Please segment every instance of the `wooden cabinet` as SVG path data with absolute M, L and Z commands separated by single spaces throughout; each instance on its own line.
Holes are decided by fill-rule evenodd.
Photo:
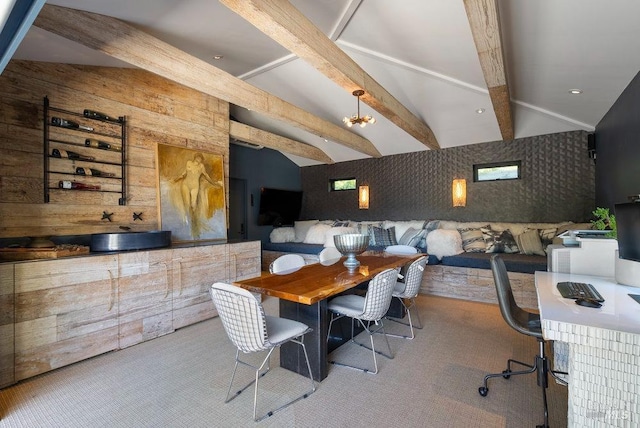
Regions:
M 15 263 L 15 377 L 17 381 L 118 348 L 118 257 L 114 255 L 97 256 Z
M 11 384 L 15 382 L 14 371 L 14 264 L 0 264 L 0 388 Z
M 119 347 L 123 348 L 170 333 L 174 330 L 173 323 L 172 304 L 173 298 L 170 249 L 157 251 L 141 251 L 118 254 L 119 271 L 118 278 L 118 305 Z
M 7 367 L 0 365 L 0 387 L 103 353 L 126 347 L 170 333 L 176 329 L 216 316 L 215 308 L 209 295 L 209 287 L 215 282 L 250 278 L 260 275 L 260 242 L 244 242 L 242 243 L 199 246 L 58 259 L 0 264 L 0 363 L 7 361 Z
M 261 274 L 261 243 L 257 241 L 228 244 L 228 250 L 229 256 L 227 281 L 231 282 L 235 281 L 257 277 Z
M 176 329 L 216 316 L 217 312 L 209 295 L 209 289 L 212 284 L 218 281 L 226 281 L 227 273 L 227 244 L 218 245 L 182 248 L 173 250 L 173 318 L 174 328 Z

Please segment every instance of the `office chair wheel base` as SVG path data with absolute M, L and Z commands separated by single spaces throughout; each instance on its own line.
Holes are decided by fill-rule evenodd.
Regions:
M 488 393 L 488 388 L 483 386 L 481 388 L 480 386 L 478 390 L 479 394 L 483 397 L 486 397 Z
M 502 373 L 502 377 L 505 379 L 509 379 L 510 377 L 511 370 L 504 370 Z

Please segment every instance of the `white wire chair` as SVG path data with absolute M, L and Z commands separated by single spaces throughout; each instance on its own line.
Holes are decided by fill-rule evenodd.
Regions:
M 286 254 L 279 257 L 272 262 L 269 267 L 269 272 L 273 274 L 284 274 L 296 271 L 305 265 L 306 263 L 304 258 L 298 254 Z
M 249 291 L 233 285 L 222 283 L 214 283 L 210 289 L 210 295 L 215 305 L 224 328 L 229 338 L 237 348 L 233 373 L 230 381 L 225 403 L 229 402 L 250 386 L 255 383 L 254 392 L 253 419 L 258 421 L 270 416 L 301 399 L 305 398 L 315 391 L 316 387 L 311 370 L 306 348 L 303 341 L 305 334 L 312 331 L 307 325 L 293 320 L 265 315 L 262 305 L 258 301 Z M 269 360 L 274 349 L 289 341 L 299 344 L 303 349 L 312 386 L 311 390 L 276 409 L 268 412 L 261 417 L 257 417 L 258 387 L 258 380 L 270 371 Z M 230 396 L 237 368 L 239 364 L 253 368 L 255 372 L 255 379 Z M 259 367 L 240 360 L 240 350 L 244 353 L 253 353 L 263 351 L 269 351 Z
M 325 266 L 334 264 L 338 262 L 342 256 L 339 250 L 334 247 L 326 247 L 318 255 L 320 263 Z
M 387 333 L 388 336 L 405 338 L 406 339 L 415 339 L 414 327 L 421 330 L 423 328 L 417 308 L 415 312 L 418 323 L 415 327 L 412 322 L 411 309 L 416 306 L 415 299 L 419 292 L 425 267 L 427 263 L 427 257 L 423 256 L 408 264 L 406 269 L 401 270 L 403 278 L 399 277 L 392 294 L 393 298 L 398 298 L 405 310 L 408 318 L 408 324 L 392 317 L 386 317 L 391 321 L 397 322 L 410 327 L 410 336 L 397 334 Z M 406 304 L 405 299 L 409 301 L 409 305 Z
M 377 274 L 370 282 L 365 296 L 361 296 L 353 294 L 339 296 L 329 301 L 328 306 L 331 316 L 327 339 L 328 342 L 333 322 L 343 317 L 352 317 L 351 328 L 351 341 L 372 351 L 374 363 L 374 370 L 349 365 L 332 360 L 330 363 L 356 369 L 373 374 L 378 374 L 378 368 L 376 354 L 378 353 L 392 359 L 393 354 L 386 336 L 382 319 L 389 308 L 394 287 L 396 283 L 398 271 L 397 269 L 388 269 Z M 357 320 L 369 335 L 371 344 L 371 348 L 354 340 L 353 320 Z M 379 332 L 383 334 L 389 351 L 388 355 L 375 350 L 373 335 Z M 378 326 L 376 330 L 371 329 L 371 322 Z

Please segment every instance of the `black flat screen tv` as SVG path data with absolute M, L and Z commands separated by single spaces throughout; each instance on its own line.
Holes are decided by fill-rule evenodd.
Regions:
M 298 191 L 267 188 L 261 188 L 259 206 L 258 225 L 271 225 L 276 226 L 293 225 L 295 220 L 299 220 L 299 216 L 301 208 L 303 191 Z
M 631 203 L 615 204 L 615 215 L 617 226 L 617 236 L 619 251 L 619 258 L 640 262 L 640 202 L 633 202 Z

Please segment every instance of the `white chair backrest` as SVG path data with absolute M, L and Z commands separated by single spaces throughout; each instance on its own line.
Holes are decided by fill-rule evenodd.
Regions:
M 269 269 L 271 274 L 284 274 L 293 272 L 303 267 L 306 263 L 303 257 L 298 254 L 286 254 L 279 257 L 271 263 Z
M 216 307 L 226 333 L 235 346 L 243 352 L 258 352 L 269 348 L 264 311 L 261 305 L 249 291 L 233 285 L 222 283 L 214 283 L 210 289 L 210 295 Z
M 377 274 L 369 283 L 365 298 L 363 314 L 358 317 L 363 320 L 368 320 L 373 321 L 381 319 L 388 310 L 391 302 L 393 292 L 396 282 L 398 271 L 397 269 L 388 269 Z
M 405 245 L 390 245 L 392 246 L 387 246 L 384 251 L 387 253 L 392 254 L 397 254 L 401 255 L 408 254 L 415 254 L 418 252 L 417 248 L 411 246 Z
M 412 298 L 418 295 L 421 284 L 424 270 L 428 260 L 426 256 L 423 256 L 411 262 L 405 274 L 404 278 L 405 288 L 402 294 L 402 297 L 407 298 Z
M 319 254 L 319 260 L 321 264 L 326 266 L 334 264 L 339 261 L 342 255 L 335 247 L 327 247 L 322 250 Z

